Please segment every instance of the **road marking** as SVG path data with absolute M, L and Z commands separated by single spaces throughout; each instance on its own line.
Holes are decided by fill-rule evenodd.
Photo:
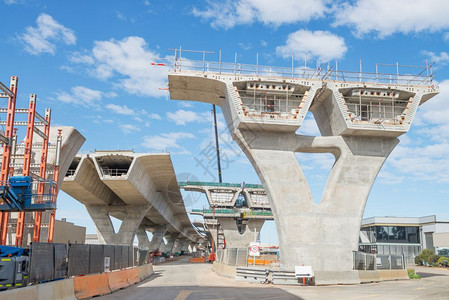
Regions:
M 379 294 L 370 294 L 372 295 L 357 296 L 352 298 L 353 299 L 357 299 L 368 298 L 377 297 L 381 295 Z
M 427 288 L 424 287 L 421 287 L 417 288 L 412 289 L 414 290 L 423 290 Z
M 184 300 L 194 291 L 190 290 L 181 290 L 178 294 L 174 300 Z

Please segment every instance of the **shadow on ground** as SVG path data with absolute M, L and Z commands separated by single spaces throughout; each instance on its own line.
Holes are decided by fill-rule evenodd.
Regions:
M 173 299 L 180 300 L 214 299 L 230 300 L 251 299 L 256 299 L 260 300 L 265 299 L 287 300 L 292 299 L 298 300 L 303 298 L 298 297 L 278 288 L 252 288 L 230 287 L 211 287 L 189 286 L 152 287 L 139 286 L 133 291 L 132 295 L 128 294 L 125 295 L 126 290 L 122 290 L 112 294 L 101 297 L 101 299 L 131 299 L 173 300 Z
M 415 272 L 423 278 L 433 277 L 438 276 L 447 276 L 449 275 L 443 274 L 433 273 L 419 272 Z

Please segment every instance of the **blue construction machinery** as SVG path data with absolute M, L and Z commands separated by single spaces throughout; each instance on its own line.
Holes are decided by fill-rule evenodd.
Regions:
M 50 180 L 36 182 L 31 176 L 11 176 L 7 182 L 3 182 L 0 186 L 0 198 L 4 200 L 4 204 L 0 205 L 0 211 L 26 211 L 47 210 L 56 208 L 56 203 L 51 200 L 53 195 L 51 191 L 53 190 L 51 185 L 55 185 L 56 183 Z M 49 194 L 39 194 L 33 193 L 33 184 L 44 184 L 48 185 Z
M 4 290 L 9 288 L 16 287 L 26 286 L 27 285 L 29 269 L 29 261 L 28 250 L 20 247 L 4 246 L 0 245 L 0 290 Z

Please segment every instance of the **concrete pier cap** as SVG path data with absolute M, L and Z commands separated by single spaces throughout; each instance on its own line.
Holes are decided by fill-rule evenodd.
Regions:
M 342 77 L 310 76 L 306 78 L 228 73 L 206 70 L 196 71 L 178 66 L 168 74 L 170 99 L 196 101 L 215 104 L 220 106 L 232 136 L 253 165 L 265 189 L 275 218 L 280 248 L 281 268 L 290 271 L 299 265 L 311 265 L 316 275 L 315 282 L 319 284 L 348 284 L 361 283 L 353 264 L 353 251 L 357 251 L 361 221 L 368 196 L 377 175 L 386 159 L 399 141 L 397 137 L 409 130 L 419 106 L 437 94 L 439 90 L 432 85 L 428 77 L 420 81 L 411 76 L 399 77 L 393 81 L 374 79 L 369 82 L 361 81 L 346 81 Z M 331 170 L 319 206 L 313 199 L 308 183 L 295 156 L 295 152 L 320 153 L 332 153 L 335 157 L 335 162 Z M 322 136 L 306 136 L 297 134 L 308 111 L 312 112 Z

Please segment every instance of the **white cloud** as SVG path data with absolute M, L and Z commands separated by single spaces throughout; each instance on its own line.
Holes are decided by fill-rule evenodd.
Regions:
M 69 57 L 69 60 L 74 63 L 80 63 L 87 64 L 91 65 L 95 63 L 94 59 L 90 56 L 89 55 L 77 52 L 73 52 Z
M 97 90 L 90 89 L 82 86 L 77 86 L 72 88 L 71 89 L 71 93 L 63 92 L 58 92 L 56 98 L 60 101 L 66 103 L 71 103 L 87 107 L 98 107 L 100 102 L 103 97 L 110 98 L 118 96 L 114 93 L 105 93 L 101 91 Z
M 168 120 L 175 122 L 178 125 L 186 125 L 187 123 L 194 122 L 204 122 L 208 120 L 209 120 L 209 113 L 207 112 L 203 113 L 199 113 L 192 111 L 188 111 L 181 109 L 173 113 L 171 112 L 167 112 L 167 116 Z
M 238 46 L 242 48 L 242 49 L 246 51 L 252 49 L 252 47 L 251 43 L 245 43 L 242 42 L 238 43 Z
M 293 53 L 295 59 L 302 60 L 306 57 L 308 59 L 317 58 L 325 60 L 330 59 L 337 59 L 343 57 L 347 49 L 343 38 L 326 31 L 315 31 L 299 30 L 290 34 L 289 34 L 285 45 L 276 47 L 276 54 L 286 58 L 291 57 L 292 53 Z
M 345 2 L 340 6 L 336 8 L 335 15 L 335 25 L 345 25 L 355 28 L 355 33 L 359 36 L 373 32 L 382 38 L 397 32 L 406 34 L 427 31 L 433 32 L 449 28 L 449 19 L 447 16 L 449 9 L 449 1 L 445 0 L 397 0 L 393 1 L 389 0 L 358 0 L 354 2 Z
M 416 116 L 418 123 L 438 125 L 449 125 L 449 107 L 448 103 L 449 95 L 449 80 L 443 80 L 439 85 L 440 89 L 440 93 L 436 96 L 421 106 L 420 106 Z
M 399 145 L 395 149 L 388 160 L 388 165 L 394 167 L 395 172 L 407 177 L 409 179 L 415 181 L 447 182 L 449 182 L 449 145 L 446 141 L 446 143 L 427 145 L 423 147 L 406 147 Z
M 180 107 L 189 108 L 193 107 L 194 106 L 194 102 L 190 101 L 177 101 L 177 103 Z
M 167 83 L 168 68 L 164 66 L 152 66 L 151 64 L 160 54 L 148 49 L 148 44 L 143 38 L 135 36 L 130 36 L 121 40 L 95 41 L 94 46 L 88 55 L 76 53 L 70 58 L 72 62 L 84 63 L 89 66 L 90 73 L 95 77 L 104 80 L 116 79 L 116 85 L 121 88 L 130 93 L 142 96 L 152 96 L 157 97 L 166 95 L 159 88 L 165 87 Z
M 137 110 L 132 109 L 125 105 L 107 104 L 105 107 L 111 111 L 117 114 L 129 116 L 132 116 L 135 121 L 145 124 L 143 125 L 147 127 L 151 124 L 146 120 L 151 119 L 155 119 L 159 120 L 161 119 L 160 115 L 159 115 L 155 113 L 148 113 L 145 109 Z M 128 127 L 125 127 L 125 131 L 126 129 Z M 126 126 L 130 126 L 132 125 L 128 125 Z
M 269 25 L 278 26 L 282 24 L 290 24 L 302 21 L 307 21 L 324 16 L 327 9 L 324 0 L 279 0 L 274 3 L 269 0 L 226 0 L 222 1 L 210 0 L 205 0 L 206 4 L 204 10 L 194 8 L 192 12 L 194 16 L 199 17 L 205 20 L 211 20 L 211 26 L 218 28 L 231 28 L 237 25 L 246 24 L 251 24 L 257 21 Z
M 298 134 L 316 136 L 320 136 L 320 132 L 316 122 L 314 119 L 313 115 L 310 113 L 309 112 L 306 118 L 303 122 L 301 126 L 298 131 Z
M 135 115 L 136 113 L 135 111 L 129 108 L 126 105 L 122 106 L 113 104 L 109 104 L 105 107 L 115 113 L 125 115 Z
M 160 151 L 165 151 L 169 149 L 169 148 L 173 148 L 179 150 L 184 150 L 184 148 L 179 145 L 179 140 L 186 139 L 194 139 L 195 137 L 192 133 L 178 132 L 173 132 L 171 133 L 163 133 L 159 135 L 155 136 L 150 136 L 144 137 L 144 140 L 142 144 L 143 147 Z
M 443 34 L 443 40 L 448 41 L 449 41 L 449 32 L 447 32 Z
M 25 49 L 29 54 L 38 55 L 44 53 L 49 53 L 54 55 L 56 50 L 56 43 L 62 42 L 67 45 L 74 45 L 76 42 L 76 38 L 74 32 L 70 29 L 62 25 L 55 20 L 48 14 L 43 13 L 38 16 L 36 22 L 38 27 L 27 27 L 24 34 L 19 35 L 19 39 L 25 44 Z
M 134 133 L 140 131 L 140 127 L 136 126 L 137 125 L 127 124 L 122 124 L 118 126 L 125 134 L 129 134 Z
M 429 63 L 435 62 L 437 67 L 443 66 L 449 63 L 449 54 L 446 52 L 440 52 L 440 54 L 434 53 L 436 52 L 426 51 L 422 51 L 422 54 L 426 56 L 430 59 Z

